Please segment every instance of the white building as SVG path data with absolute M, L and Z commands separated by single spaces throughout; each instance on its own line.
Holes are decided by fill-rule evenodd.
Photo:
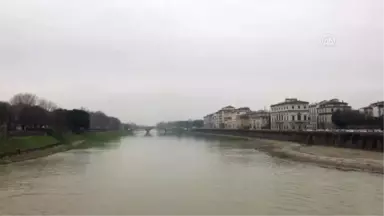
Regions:
M 237 115 L 237 129 L 250 129 L 250 118 L 249 113 L 245 113 L 247 114 L 243 114 Z
M 317 119 L 318 115 L 317 111 L 319 106 L 319 103 L 314 103 L 309 105 L 309 123 L 307 127 L 309 129 L 316 130 L 317 128 Z
M 380 102 L 373 103 L 366 107 L 361 108 L 358 110 L 362 113 L 363 113 L 368 116 L 375 117 L 379 117 L 383 115 L 384 115 L 384 101 L 378 101 Z
M 226 120 L 225 127 L 227 129 L 236 129 L 238 127 L 237 124 L 237 113 L 234 111 L 230 113 Z
M 332 99 L 328 101 L 324 101 L 320 103 L 317 109 L 317 129 L 331 129 L 336 128 L 332 121 L 332 117 L 333 113 L 339 110 L 342 111 L 351 110 L 351 108 L 348 104 L 348 103 L 341 101 L 337 99 Z
M 367 116 L 373 116 L 373 111 L 372 107 L 368 106 L 367 107 L 363 107 L 359 109 L 359 112 L 365 114 Z
M 283 102 L 271 105 L 271 129 L 276 130 L 301 130 L 305 129 L 309 123 L 309 111 L 308 102 L 304 101 L 297 100 L 296 98 L 288 98 Z
M 204 117 L 204 128 L 214 128 L 215 123 L 213 118 L 214 114 L 210 114 Z
M 258 130 L 265 129 L 270 129 L 270 113 L 267 111 L 263 110 L 259 110 L 259 111 L 252 112 L 249 114 L 250 118 L 250 129 Z
M 372 107 L 372 111 L 373 117 L 379 117 L 384 115 L 384 101 L 379 101 L 381 102 L 377 102 L 370 105 Z
M 237 129 L 246 128 L 250 125 L 249 124 L 247 119 L 250 118 L 245 115 L 251 112 L 251 110 L 247 107 L 240 107 L 242 108 L 235 109 L 228 113 L 228 114 L 226 117 L 225 124 L 225 128 L 232 129 Z
M 236 109 L 232 106 L 228 106 L 224 107 L 218 111 L 217 112 L 217 120 L 218 128 L 225 128 L 226 122 L 227 120 L 228 122 L 229 118 L 235 110 Z

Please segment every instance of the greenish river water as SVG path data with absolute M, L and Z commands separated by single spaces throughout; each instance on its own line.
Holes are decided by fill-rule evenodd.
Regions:
M 109 143 L 102 147 L 73 150 L 34 160 L 0 166 L 0 214 L 115 214 L 383 214 L 383 176 L 360 172 L 346 172 L 275 158 L 240 144 L 245 141 L 223 140 L 191 137 L 153 136 L 149 137 L 140 134 Z

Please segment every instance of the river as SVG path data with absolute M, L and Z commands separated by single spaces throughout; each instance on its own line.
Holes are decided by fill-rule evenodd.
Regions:
M 93 148 L 73 150 L 33 160 L 0 166 L 0 214 L 110 214 L 283 214 L 383 214 L 383 176 L 360 172 L 348 172 L 318 167 L 313 165 L 275 158 L 241 144 L 243 141 L 190 137 L 158 136 L 146 136 L 139 134 Z

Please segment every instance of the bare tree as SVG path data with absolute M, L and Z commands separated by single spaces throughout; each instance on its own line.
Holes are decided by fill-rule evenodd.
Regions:
M 0 140 L 4 138 L 6 139 L 7 138 L 8 130 L 8 126 L 10 119 L 10 105 L 6 102 L 4 102 L 0 101 Z
M 7 122 L 8 120 L 10 109 L 9 103 L 0 101 L 0 126 L 3 123 Z
M 29 93 L 21 93 L 14 95 L 10 100 L 10 104 L 13 105 L 22 105 L 33 106 L 37 104 L 38 98 L 36 95 Z
M 39 106 L 47 111 L 51 112 L 52 111 L 57 109 L 59 107 L 53 102 L 42 98 L 40 99 L 39 99 L 37 103 L 38 105 Z

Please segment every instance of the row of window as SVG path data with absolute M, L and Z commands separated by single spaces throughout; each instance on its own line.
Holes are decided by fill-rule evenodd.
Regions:
M 306 127 L 306 125 L 291 125 L 291 127 L 288 126 L 290 125 L 274 125 L 273 124 L 272 129 L 279 130 L 287 130 L 289 129 L 294 130 L 298 130 L 305 129 Z
M 272 121 L 286 121 L 290 120 L 294 121 L 296 120 L 298 121 L 305 120 L 303 121 L 310 120 L 310 117 L 306 115 L 302 115 L 299 113 L 296 115 L 291 115 L 290 119 L 288 115 L 278 115 L 274 117 L 272 117 Z
M 272 107 L 271 110 L 274 111 L 278 111 L 287 110 L 291 107 L 293 110 L 295 106 L 294 105 L 290 106 L 286 105 L 288 106 L 280 107 Z M 300 108 L 307 109 L 307 106 L 305 105 L 297 105 L 297 109 L 302 109 Z

